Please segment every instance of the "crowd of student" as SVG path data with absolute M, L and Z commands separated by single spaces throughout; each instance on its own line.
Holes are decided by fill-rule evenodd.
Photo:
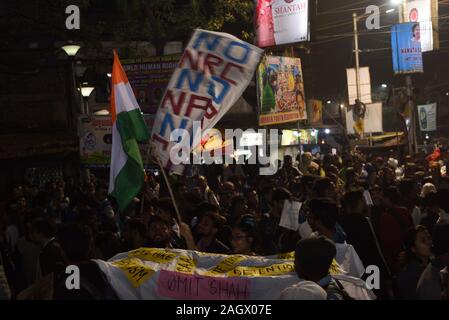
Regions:
M 195 172 L 195 168 L 182 176 L 169 176 L 177 208 L 173 204 L 166 185 L 160 177 L 149 172 L 143 194 L 124 212 L 118 212 L 113 199 L 108 198 L 106 183 L 92 175 L 84 185 L 79 185 L 71 178 L 48 182 L 42 186 L 26 185 L 16 186 L 0 208 L 0 260 L 14 300 L 18 293 L 50 274 L 55 274 L 54 298 L 75 298 L 74 294 L 64 289 L 65 266 L 76 263 L 83 272 L 82 290 L 76 293 L 77 298 L 112 299 L 117 297 L 91 259 L 108 259 L 119 253 L 143 247 L 191 249 L 201 252 L 268 256 L 296 250 L 296 271 L 301 281 L 294 287 L 285 289 L 283 299 L 351 299 L 329 273 L 330 264 L 335 259 L 348 275 L 363 279 L 367 277 L 366 266 L 377 266 L 380 271 L 380 287 L 374 291 L 378 299 L 447 299 L 449 284 L 449 179 L 444 170 L 448 155 L 442 150 L 437 159 L 407 156 L 402 159 L 392 153 L 387 157 L 368 157 L 357 153 L 341 157 L 329 154 L 322 156 L 305 153 L 294 161 L 287 155 L 275 176 L 260 176 L 254 167 L 208 165 L 206 171 Z M 284 206 L 289 202 L 301 202 L 297 230 L 292 230 L 279 226 Z M 180 212 L 181 222 L 175 209 Z

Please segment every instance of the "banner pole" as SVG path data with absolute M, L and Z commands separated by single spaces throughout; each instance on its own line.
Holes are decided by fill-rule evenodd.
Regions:
M 146 155 L 146 160 L 144 166 L 144 171 L 145 173 L 145 169 L 149 166 L 151 150 L 151 145 L 149 144 Z M 141 217 L 143 215 L 145 198 L 145 191 L 146 185 L 145 183 L 144 188 L 142 191 L 141 205 L 140 209 L 140 213 Z
M 161 161 L 158 156 L 156 156 L 159 167 L 162 172 L 165 182 L 169 191 L 170 196 L 175 209 L 176 214 L 180 224 L 182 222 L 182 220 L 173 192 L 167 176 L 164 168 Z

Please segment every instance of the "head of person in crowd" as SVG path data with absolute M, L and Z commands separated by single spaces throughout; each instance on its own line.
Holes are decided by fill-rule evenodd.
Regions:
M 383 198 L 384 206 L 388 208 L 391 208 L 400 206 L 400 198 L 401 196 L 399 191 L 397 187 L 393 185 L 393 186 L 388 187 L 383 190 Z
M 171 222 L 163 217 L 158 215 L 154 215 L 150 220 L 148 224 L 148 246 L 156 248 L 170 248 L 171 246 L 172 239 Z
M 123 228 L 122 235 L 123 246 L 126 251 L 137 249 L 143 247 L 146 242 L 147 236 L 147 227 L 142 221 L 138 219 L 133 218 L 126 221 Z
M 384 161 L 383 157 L 377 156 L 379 157 L 376 157 L 373 163 L 378 171 L 382 169 L 384 166 Z
M 72 223 L 63 226 L 58 234 L 58 239 L 67 259 L 70 264 L 79 264 L 87 261 L 91 258 L 94 251 L 94 240 L 92 232 L 89 227 L 81 224 L 76 223 Z
M 435 256 L 439 261 L 440 265 L 444 267 L 449 267 L 449 223 L 442 223 L 436 225 L 432 233 L 433 247 L 433 252 Z
M 203 252 L 218 253 L 230 253 L 230 249 L 224 244 L 219 240 L 220 235 L 223 227 L 226 223 L 226 219 L 217 212 L 208 211 L 201 215 L 197 227 L 198 241 L 196 246 L 198 250 Z
M 422 187 L 421 189 L 420 196 L 423 200 L 429 193 L 437 193 L 437 190 L 434 184 L 432 183 L 425 183 Z
M 394 170 L 388 167 L 384 167 L 380 172 L 379 176 L 381 184 L 385 187 L 393 185 L 395 180 L 395 175 Z
M 336 245 L 330 240 L 323 236 L 319 236 L 301 240 L 297 244 L 295 252 L 295 270 L 299 278 L 310 281 L 317 282 L 329 275 L 329 272 L 332 262 L 336 255 Z
M 422 265 L 427 265 L 432 254 L 432 239 L 430 234 L 426 227 L 419 225 L 410 229 L 405 233 L 404 240 L 404 250 L 399 256 L 399 264 L 400 270 L 414 259 L 417 259 Z
M 330 178 L 326 177 L 322 178 L 319 178 L 315 181 L 313 186 L 313 190 L 315 197 L 320 198 L 328 198 L 332 199 L 336 201 L 337 199 L 337 194 L 336 190 L 335 185 Z
M 318 160 L 315 160 L 310 163 L 307 169 L 307 173 L 311 175 L 319 175 L 320 167 L 318 163 L 316 161 Z
M 242 177 L 239 175 L 233 175 L 229 177 L 229 182 L 233 184 L 234 188 L 234 193 L 236 194 L 241 193 L 244 184 L 243 177 Z
M 269 184 L 270 185 L 265 185 L 262 187 L 261 196 L 261 200 L 265 201 L 266 203 L 270 203 L 272 202 L 272 198 L 274 189 L 273 185 Z
M 438 191 L 438 199 L 440 208 L 447 214 L 449 214 L 449 188 L 440 188 Z
M 275 218 L 280 218 L 283 208 L 285 200 L 291 200 L 292 196 L 291 192 L 289 191 L 285 188 L 277 188 L 273 191 L 272 202 L 272 206 L 271 215 Z
M 185 198 L 185 194 L 187 193 L 187 189 L 184 183 L 180 182 L 177 182 L 173 184 L 173 191 L 174 195 L 178 202 L 179 201 L 183 201 Z
M 430 192 L 425 194 L 425 196 L 421 198 L 421 208 L 424 214 L 428 216 L 433 216 L 437 217 L 439 214 L 440 209 L 438 193 L 434 192 Z
M 212 238 L 216 236 L 222 226 L 226 223 L 226 219 L 222 216 L 216 212 L 210 211 L 206 211 L 208 212 L 203 213 L 199 219 L 197 231 L 198 231 L 199 236 L 208 238 Z
M 344 215 L 345 214 L 352 214 L 365 215 L 367 212 L 367 207 L 364 196 L 364 191 L 360 189 L 358 190 L 354 190 L 347 192 L 344 196 L 342 200 L 342 206 Z
M 301 167 L 303 167 L 307 168 L 310 164 L 312 162 L 313 158 L 312 154 L 309 152 L 304 152 L 301 157 Z
M 332 154 L 325 154 L 323 158 L 323 168 L 325 171 L 329 171 L 328 170 L 333 163 L 334 160 Z
M 354 167 L 348 167 L 345 173 L 345 177 L 346 183 L 347 188 L 357 184 L 358 176 L 357 172 Z
M 302 176 L 300 181 L 302 193 L 305 198 L 307 199 L 311 199 L 313 196 L 313 188 L 316 177 L 312 175 L 308 174 Z
M 206 177 L 201 175 L 197 177 L 197 187 L 199 187 L 201 193 L 204 193 L 208 187 L 208 182 Z
M 123 251 L 121 242 L 118 236 L 112 232 L 108 231 L 101 231 L 96 234 L 94 241 L 94 249 L 92 258 L 97 259 L 107 260 L 111 258 L 117 254 Z
M 232 196 L 236 195 L 236 189 L 234 185 L 231 181 L 225 181 L 221 186 L 221 192 L 226 192 Z
M 256 189 L 250 189 L 246 194 L 248 209 L 249 209 L 256 214 L 259 209 L 259 196 Z
M 293 165 L 292 156 L 288 155 L 285 155 L 284 157 L 283 164 L 283 168 L 291 168 Z
M 379 207 L 383 205 L 384 204 L 383 199 L 383 191 L 382 187 L 377 184 L 376 184 L 372 186 L 370 190 L 370 193 L 374 206 Z
M 339 212 L 338 206 L 335 202 L 330 199 L 324 198 L 318 198 L 312 199 L 309 203 L 309 214 L 307 220 L 312 230 L 313 231 L 332 239 L 334 238 L 336 231 L 336 226 L 338 218 Z
M 407 204 L 414 205 L 417 199 L 418 195 L 418 190 L 417 185 L 415 180 L 409 178 L 405 178 L 400 181 L 398 188 L 399 186 L 399 191 L 402 199 L 402 203 Z
M 448 175 L 444 177 L 443 176 L 440 180 L 439 188 L 442 189 L 449 189 L 449 173 L 448 171 Z
M 255 219 L 251 216 L 246 215 L 241 218 L 239 222 L 232 227 L 231 237 L 230 241 L 232 248 L 234 254 L 254 255 L 258 244 L 257 235 L 257 225 Z
M 231 201 L 231 205 L 230 207 L 229 214 L 230 220 L 234 222 L 240 219 L 240 217 L 244 215 L 248 212 L 247 199 L 243 196 L 234 196 Z
M 177 220 L 175 207 L 174 206 L 172 200 L 169 198 L 162 198 L 157 201 L 156 208 L 156 214 L 164 218 L 165 220 L 170 221 Z
M 37 218 L 32 222 L 31 231 L 31 240 L 41 246 L 48 242 L 51 238 L 55 237 L 56 231 L 56 227 L 52 219 L 46 218 Z
M 377 171 L 374 165 L 370 163 L 367 163 L 364 168 L 367 173 L 367 182 L 369 186 L 371 186 L 375 184 L 377 179 Z

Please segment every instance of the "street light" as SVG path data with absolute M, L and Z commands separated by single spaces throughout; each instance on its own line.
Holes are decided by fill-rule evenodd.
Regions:
M 382 88 L 387 88 L 388 86 L 388 85 L 384 83 L 384 84 L 381 85 Z
M 386 14 L 388 14 L 393 12 L 397 9 L 392 8 L 387 10 L 386 9 Z
M 330 99 L 329 101 L 328 99 L 327 104 L 331 104 L 332 103 Z
M 88 99 L 92 92 L 95 88 L 90 86 L 83 86 L 85 87 L 81 87 L 81 94 L 82 94 L 85 106 L 85 113 L 88 114 L 89 114 L 88 103 Z M 87 84 L 86 82 L 85 84 Z
M 62 47 L 62 50 L 70 57 L 74 57 L 77 53 L 81 47 L 78 45 L 69 44 Z
M 330 134 L 330 129 L 326 128 L 325 130 L 325 134 L 328 134 L 326 135 Z
M 390 2 L 394 5 L 399 5 L 403 3 L 403 0 L 393 0 Z
M 77 45 L 70 41 L 69 43 L 60 48 L 66 53 L 68 57 L 67 62 L 67 76 L 68 80 L 66 83 L 67 89 L 66 91 L 68 96 L 67 99 L 67 119 L 69 131 L 73 129 L 74 123 L 73 119 L 74 117 L 74 107 L 76 104 L 77 99 L 76 94 L 76 82 L 74 70 L 74 58 L 77 53 L 81 47 Z

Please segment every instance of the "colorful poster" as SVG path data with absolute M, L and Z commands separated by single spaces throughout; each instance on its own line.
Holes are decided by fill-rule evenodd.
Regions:
M 123 300 L 165 300 L 170 299 L 193 300 L 274 300 L 279 299 L 283 290 L 292 285 L 298 283 L 298 278 L 294 269 L 294 252 L 267 257 L 255 256 L 212 254 L 186 250 L 172 249 L 142 248 L 119 254 L 107 261 L 95 260 L 119 298 Z M 372 300 L 376 297 L 371 291 L 366 289 L 365 281 L 345 275 L 345 271 L 334 261 L 329 270 L 333 277 L 338 278 L 351 296 L 363 300 Z
M 420 73 L 424 72 L 421 47 L 421 40 L 420 27 L 419 23 L 406 23 L 402 24 L 393 25 L 391 29 L 392 39 L 393 67 L 395 74 L 403 74 Z
M 422 52 L 426 52 L 431 51 L 438 48 L 438 0 L 407 0 L 405 4 L 406 9 L 405 16 L 407 22 L 419 23 L 420 28 L 421 44 Z
M 79 120 L 78 128 L 80 141 L 80 157 L 81 165 L 85 167 L 95 168 L 96 167 L 109 167 L 110 163 L 111 150 L 112 146 L 112 133 L 111 116 L 81 116 Z M 144 119 L 150 131 L 154 121 L 154 115 L 144 115 Z M 148 144 L 139 144 L 140 150 L 143 157 L 147 154 Z
M 366 105 L 366 109 L 364 115 L 363 121 L 358 121 L 354 114 L 354 107 L 347 108 L 346 115 L 346 125 L 348 134 L 373 133 L 379 132 L 383 132 L 382 107 L 382 103 L 374 103 Z
M 170 154 L 174 154 L 187 143 L 194 148 L 199 145 L 204 134 L 216 124 L 239 99 L 251 80 L 261 57 L 263 50 L 240 40 L 232 35 L 197 29 L 194 33 L 177 67 L 174 72 L 157 113 L 152 133 L 152 139 L 155 145 L 154 152 L 159 158 L 165 167 L 176 173 L 183 173 L 185 164 L 190 163 L 190 159 L 178 159 L 173 164 Z M 176 135 L 182 132 L 182 136 L 173 137 L 172 133 Z
M 181 56 L 180 53 L 176 55 L 173 55 L 124 60 L 122 64 L 141 110 L 145 113 L 151 114 L 155 114 L 168 84 L 172 74 L 176 67 Z
M 256 42 L 259 47 L 267 47 L 284 44 L 309 41 L 310 37 L 309 32 L 309 0 L 256 0 L 255 22 L 256 38 Z
M 431 104 L 425 105 L 419 105 L 417 106 L 419 119 L 420 130 L 424 132 L 436 131 L 437 129 L 437 106 L 436 102 Z
M 274 56 L 266 56 L 259 66 L 257 75 L 258 79 L 259 120 L 259 126 L 291 122 L 307 119 L 303 78 L 300 58 L 294 58 Z
M 308 100 L 307 107 L 307 111 L 309 123 L 311 125 L 320 125 L 322 124 L 322 120 L 323 104 L 321 100 Z

